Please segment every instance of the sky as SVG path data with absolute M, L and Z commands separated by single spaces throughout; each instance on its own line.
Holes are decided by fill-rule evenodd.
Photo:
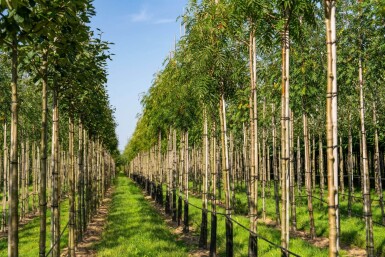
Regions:
M 147 91 L 152 83 L 155 73 L 162 69 L 162 63 L 174 46 L 175 39 L 180 38 L 180 19 L 176 20 L 182 13 L 187 4 L 187 0 L 95 0 L 94 4 L 96 11 L 96 15 L 91 22 L 91 26 L 94 30 L 98 28 L 103 32 L 102 39 L 115 43 L 111 47 L 111 51 L 114 55 L 112 59 L 108 64 L 108 77 L 107 88 L 110 98 L 110 103 L 116 109 L 115 116 L 118 125 L 116 130 L 119 141 L 119 150 L 123 151 L 136 126 L 137 116 L 141 111 L 140 99 Z

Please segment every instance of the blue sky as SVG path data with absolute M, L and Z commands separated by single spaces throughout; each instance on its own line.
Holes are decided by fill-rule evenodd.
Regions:
M 117 131 L 119 139 L 119 149 L 123 150 L 135 128 L 137 119 L 137 114 L 141 112 L 140 98 L 146 92 L 151 85 L 154 74 L 162 68 L 162 63 L 173 47 L 175 38 L 180 37 L 180 20 L 177 21 L 177 17 L 182 14 L 188 0 L 95 0 L 94 4 L 96 11 L 96 16 L 92 19 L 91 26 L 103 30 L 102 38 L 116 44 L 111 47 L 111 52 L 115 54 L 108 66 L 108 81 L 107 85 L 111 103 L 116 109 L 115 116 L 118 124 Z

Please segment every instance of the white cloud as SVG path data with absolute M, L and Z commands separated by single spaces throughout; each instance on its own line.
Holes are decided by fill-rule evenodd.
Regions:
M 154 20 L 154 24 L 164 24 L 171 23 L 175 22 L 175 19 L 159 19 L 155 21 Z
M 134 22 L 142 22 L 150 20 L 151 16 L 150 15 L 147 11 L 148 10 L 144 8 L 138 13 L 130 15 L 131 21 Z

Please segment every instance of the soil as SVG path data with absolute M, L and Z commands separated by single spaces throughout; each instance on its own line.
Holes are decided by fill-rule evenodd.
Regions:
M 182 226 L 178 226 L 176 222 L 172 221 L 171 217 L 165 213 L 164 207 L 157 204 L 155 202 L 150 196 L 146 196 L 146 198 L 153 206 L 158 212 L 165 221 L 171 232 L 177 236 L 179 241 L 180 240 L 184 241 L 187 246 L 191 249 L 189 252 L 188 256 L 193 257 L 208 257 L 209 255 L 209 251 L 210 250 L 206 249 L 199 248 L 199 236 L 195 230 L 192 226 L 189 226 L 189 230 L 188 234 L 183 232 L 183 228 Z M 147 192 L 143 192 L 144 195 Z
M 26 225 L 30 222 L 32 221 L 39 216 L 39 214 L 38 212 L 34 212 L 32 213 L 28 213 L 23 220 L 19 221 L 19 229 L 23 228 Z M 7 229 L 3 232 L 0 232 L 0 240 L 6 238 L 7 238 L 8 234 L 8 229 L 6 228 Z
M 146 199 L 150 200 L 154 206 L 163 217 L 163 218 L 171 229 L 172 229 L 174 234 L 176 234 L 189 245 L 198 248 L 199 235 L 187 235 L 183 233 L 182 228 L 177 226 L 170 217 L 165 214 L 163 207 L 156 204 L 150 197 L 146 197 Z M 300 238 L 319 248 L 329 248 L 329 239 L 325 237 L 318 237 L 311 239 L 309 232 L 296 230 L 296 231 L 291 230 L 290 233 L 293 237 Z M 340 245 L 341 249 L 347 251 L 347 257 L 366 257 L 366 250 L 355 246 L 344 245 Z M 209 256 L 209 251 L 202 249 L 196 249 L 198 250 L 191 251 L 189 256 Z M 267 218 L 264 220 L 260 219 L 257 221 L 272 227 L 279 229 L 275 220 Z M 194 231 L 192 227 L 189 227 L 190 231 Z M 217 205 L 221 206 L 220 201 Z M 142 192 L 145 194 L 147 192 Z M 186 238 L 183 237 L 190 237 Z
M 102 234 L 105 228 L 106 223 L 109 209 L 110 202 L 112 197 L 113 189 L 110 188 L 106 193 L 106 195 L 103 201 L 96 214 L 88 226 L 82 240 L 77 244 L 76 251 L 76 257 L 96 257 L 97 255 L 95 250 L 93 247 L 95 243 L 100 242 L 102 238 Z M 67 256 L 68 250 L 66 247 L 61 254 L 62 257 Z
M 296 231 L 291 230 L 290 233 L 293 237 L 300 238 L 319 248 L 328 248 L 329 246 L 329 238 L 323 237 L 319 237 L 311 238 L 309 233 L 305 231 L 296 230 Z M 348 257 L 365 257 L 366 253 L 365 249 L 362 249 L 355 246 L 341 245 L 340 244 L 341 249 L 346 251 Z M 279 229 L 277 225 L 276 221 L 273 220 L 269 218 L 266 218 L 264 222 L 261 218 L 259 221 L 260 222 L 264 223 L 269 226 Z

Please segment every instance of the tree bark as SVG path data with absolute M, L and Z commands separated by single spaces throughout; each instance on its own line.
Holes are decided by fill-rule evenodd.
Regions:
M 327 153 L 328 186 L 328 199 L 329 207 L 328 211 L 329 225 L 329 256 L 339 256 L 339 211 L 338 188 L 338 146 L 337 123 L 337 70 L 336 63 L 337 59 L 336 46 L 335 10 L 336 0 L 324 0 L 325 12 L 326 35 L 327 55 L 327 65 L 328 69 L 327 82 L 326 109 Z
M 19 219 L 18 208 L 19 204 L 18 195 L 18 149 L 18 69 L 18 42 L 14 38 L 12 45 L 12 50 L 11 56 L 12 60 L 11 67 L 11 74 L 12 72 L 11 81 L 12 100 L 11 109 L 11 137 L 10 160 L 9 195 L 9 211 L 8 234 L 8 257 L 18 257 L 18 248 L 19 238 L 18 233 Z
M 379 141 L 378 129 L 377 118 L 377 111 L 376 102 L 374 99 L 373 104 L 373 124 L 375 129 L 374 134 L 375 139 L 374 140 L 374 153 L 374 169 L 376 176 L 377 180 L 377 193 L 379 196 L 379 203 L 381 211 L 381 216 L 382 224 L 385 225 L 384 201 L 383 196 L 382 184 L 381 167 L 380 162 Z
M 3 209 L 2 214 L 2 218 L 1 231 L 4 232 L 6 231 L 7 222 L 6 219 L 7 215 L 6 214 L 6 210 L 8 202 L 8 195 L 9 193 L 7 189 L 8 189 L 9 168 L 8 159 L 8 155 L 7 134 L 7 126 L 6 119 L 4 119 L 3 128 L 4 135 L 3 138 L 3 188 L 2 207 Z
M 69 222 L 68 245 L 68 253 L 70 257 L 74 257 L 75 255 L 75 198 L 75 176 L 74 153 L 74 121 L 73 112 L 71 111 L 69 119 L 69 172 L 68 176 L 69 194 Z
M 58 93 L 56 87 L 53 92 L 53 100 L 52 131 L 52 162 L 51 166 L 52 174 L 52 192 L 51 215 L 51 247 L 53 248 L 52 253 L 52 257 L 60 257 L 60 220 L 59 197 L 60 193 L 59 188 L 59 120 L 58 97 Z M 55 82 L 55 87 L 57 86 Z
M 282 85 L 281 108 L 281 182 L 281 191 L 282 189 L 281 198 L 282 203 L 281 216 L 281 236 L 282 256 L 288 256 L 289 254 L 285 249 L 289 250 L 289 227 L 290 189 L 290 120 L 289 97 L 289 49 L 290 45 L 289 38 L 288 18 L 287 14 L 288 10 L 285 10 L 285 27 L 282 34 Z
M 308 204 L 309 219 L 310 227 L 310 235 L 311 239 L 314 239 L 316 235 L 315 231 L 314 218 L 313 210 L 312 193 L 311 173 L 310 156 L 310 150 L 309 141 L 310 141 L 308 133 L 308 118 L 306 113 L 304 111 L 303 116 L 303 122 L 304 144 L 304 155 L 305 161 L 305 180 L 307 196 Z
M 47 52 L 46 50 L 43 54 L 42 77 L 42 117 L 40 129 L 40 148 L 41 152 L 40 163 L 40 173 L 39 204 L 40 224 L 39 247 L 39 257 L 45 257 L 46 239 L 46 223 L 47 201 L 47 152 L 48 130 L 48 108 L 47 101 L 48 103 L 47 90 L 48 76 L 47 72 L 48 67 Z
M 374 256 L 373 226 L 371 206 L 370 185 L 369 171 L 368 162 L 368 157 L 366 137 L 365 120 L 365 102 L 363 88 L 364 84 L 362 70 L 362 61 L 360 56 L 359 63 L 359 74 L 360 96 L 360 110 L 361 130 L 362 150 L 363 172 L 362 170 L 363 176 L 363 190 L 364 204 L 363 208 L 365 220 L 366 232 L 366 246 L 367 256 L 370 257 Z

